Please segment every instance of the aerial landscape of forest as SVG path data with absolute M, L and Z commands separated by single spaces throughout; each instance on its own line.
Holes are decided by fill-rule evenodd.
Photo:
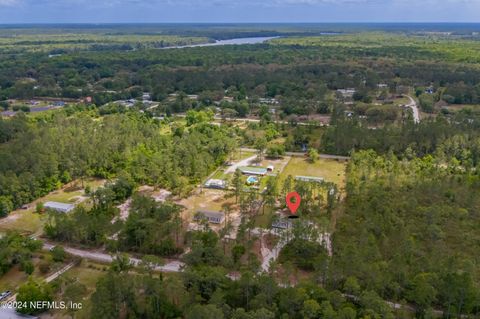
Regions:
M 141 318 L 234 319 L 315 318 L 480 318 L 480 25 L 472 23 L 445 24 L 395 23 L 135 24 L 2 24 L 0 35 L 0 318 Z M 284 197 L 294 192 L 301 196 L 298 211 L 291 212 Z

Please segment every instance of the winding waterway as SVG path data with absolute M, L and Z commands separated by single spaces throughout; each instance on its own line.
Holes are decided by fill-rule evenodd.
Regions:
M 178 46 L 165 47 L 161 49 L 179 49 L 183 48 L 204 47 L 214 46 L 231 45 L 256 44 L 263 43 L 272 39 L 279 38 L 277 37 L 249 37 L 247 38 L 237 38 L 226 40 L 218 40 L 215 42 L 199 44 L 179 46 Z

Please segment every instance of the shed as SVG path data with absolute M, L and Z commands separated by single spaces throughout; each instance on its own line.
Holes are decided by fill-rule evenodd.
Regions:
M 210 179 L 205 182 L 204 186 L 208 188 L 221 189 L 225 189 L 227 186 L 227 184 L 225 180 L 217 179 Z
M 290 221 L 287 219 L 281 219 L 274 221 L 272 224 L 272 228 L 283 229 L 287 229 L 291 227 L 291 221 Z
M 299 181 L 308 182 L 313 182 L 320 183 L 324 182 L 324 178 L 320 177 L 308 176 L 297 176 L 296 175 L 295 180 Z
M 248 175 L 259 175 L 263 176 L 266 175 L 267 171 L 267 169 L 262 167 L 253 167 L 250 166 L 246 167 L 239 167 L 239 169 L 243 174 Z

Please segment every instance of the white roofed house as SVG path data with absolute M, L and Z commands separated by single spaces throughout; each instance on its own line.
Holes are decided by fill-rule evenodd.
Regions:
M 220 189 L 225 189 L 227 186 L 227 184 L 225 180 L 217 179 L 210 179 L 203 185 L 207 188 Z
M 282 229 L 286 229 L 291 228 L 292 222 L 286 218 L 282 218 L 277 220 L 276 220 L 272 222 L 272 228 Z
M 71 204 L 57 202 L 53 202 L 49 201 L 51 202 L 45 202 L 43 206 L 45 210 L 51 210 L 62 213 L 67 213 L 71 211 L 75 208 L 75 205 Z
M 207 220 L 209 222 L 215 224 L 221 224 L 224 220 L 226 215 L 222 212 L 213 211 L 205 210 L 198 210 L 195 215 L 194 218 L 195 221 Z
M 356 93 L 356 89 L 352 88 L 349 88 L 345 89 L 338 89 L 337 92 L 339 94 L 344 98 L 352 98 L 355 93 Z
M 262 167 L 255 167 L 249 166 L 247 167 L 239 167 L 238 169 L 245 175 L 258 175 L 262 176 L 266 175 L 267 171 L 267 169 Z

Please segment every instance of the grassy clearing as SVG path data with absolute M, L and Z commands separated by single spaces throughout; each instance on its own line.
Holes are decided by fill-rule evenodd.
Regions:
M 17 230 L 21 232 L 32 233 L 42 232 L 43 224 L 42 215 L 35 213 L 37 203 L 44 203 L 48 201 L 54 201 L 66 203 L 73 203 L 77 201 L 80 196 L 84 195 L 84 189 L 81 187 L 82 183 L 78 180 L 77 182 L 66 185 L 61 189 L 54 191 L 47 195 L 34 201 L 27 205 L 28 209 L 19 209 L 11 212 L 9 216 L 0 220 L 0 230 Z M 89 186 L 93 190 L 105 184 L 105 180 L 95 179 L 88 179 L 84 181 L 84 187 Z
M 86 292 L 76 297 L 81 300 L 83 307 L 82 309 L 75 312 L 74 318 L 85 319 L 91 318 L 91 301 L 89 297 L 95 292 L 96 284 L 101 277 L 103 277 L 108 269 L 107 265 L 91 262 L 84 260 L 80 265 L 76 266 L 65 273 L 57 280 L 64 280 L 67 282 L 78 282 L 86 287 Z M 71 311 L 70 313 L 66 310 L 49 311 L 49 314 L 54 318 L 71 318 Z M 60 293 L 54 299 L 59 301 L 64 299 Z
M 17 287 L 23 283 L 28 279 L 28 275 L 19 269 L 18 265 L 11 269 L 6 273 L 2 276 L 0 278 L 0 292 L 7 291 L 5 290 L 15 291 Z M 37 275 L 39 275 L 34 273 L 34 278 Z M 37 270 L 37 268 L 35 272 L 39 271 Z
M 410 104 L 410 99 L 409 99 L 406 97 L 401 97 L 403 98 L 398 98 L 394 100 L 394 104 L 398 106 L 406 105 Z
M 255 155 L 256 154 L 255 152 L 247 151 L 243 151 L 239 149 L 232 153 L 231 160 L 235 161 L 239 161 L 250 157 Z
M 229 193 L 221 190 L 203 189 L 203 191 L 192 195 L 190 197 L 181 200 L 176 203 L 186 207 L 187 218 L 191 218 L 196 210 L 203 209 L 207 210 L 222 211 L 222 206 L 227 203 L 231 204 L 235 204 L 235 198 L 229 195 Z
M 33 234 L 41 230 L 43 226 L 42 215 L 35 213 L 33 209 L 22 211 L 18 211 L 11 214 L 5 219 L 0 221 L 0 230 L 4 231 L 11 230 L 16 230 L 22 233 L 29 233 Z
M 225 173 L 225 171 L 226 167 L 221 167 L 210 177 L 213 179 L 220 179 L 225 180 L 228 182 L 230 182 L 233 176 L 233 174 L 229 174 Z
M 58 281 L 74 282 L 74 281 L 78 282 L 86 287 L 86 292 L 75 297 L 81 301 L 83 308 L 73 313 L 65 310 L 60 310 L 50 311 L 48 314 L 49 318 L 66 318 L 87 319 L 91 319 L 91 295 L 95 292 L 97 283 L 102 277 L 106 275 L 109 267 L 108 265 L 92 262 L 84 260 L 80 265 L 74 267 L 59 277 Z M 173 273 L 163 273 L 162 275 L 164 279 L 180 275 L 179 274 Z M 53 299 L 59 301 L 65 300 L 60 291 Z M 153 276 L 157 277 L 160 275 L 156 274 Z
M 474 110 L 476 111 L 480 109 L 480 105 L 472 105 L 464 104 L 462 105 L 458 104 L 456 105 L 450 105 L 446 107 L 449 111 L 454 112 L 462 110 Z
M 319 159 L 316 163 L 311 163 L 308 159 L 299 157 L 292 157 L 290 161 L 281 174 L 280 182 L 282 183 L 285 178 L 289 175 L 296 176 L 308 176 L 321 177 L 325 179 L 325 181 L 336 183 L 341 188 L 343 188 L 345 184 L 345 168 L 346 164 L 335 160 L 325 159 Z
M 0 277 L 0 292 L 7 290 L 16 291 L 19 286 L 27 281 L 30 276 L 24 272 L 20 270 L 20 266 L 16 264 L 16 266 L 12 268 L 6 273 Z M 35 279 L 42 280 L 49 275 L 42 274 L 39 270 L 39 265 L 42 260 L 47 256 L 48 252 L 42 252 L 44 251 L 36 253 L 32 259 L 35 268 L 34 272 L 31 276 Z M 52 270 L 49 272 L 52 273 L 56 269 L 63 267 L 65 265 L 57 264 L 52 266 Z
M 259 211 L 257 215 L 254 216 L 254 221 L 255 227 L 264 228 L 270 229 L 273 218 L 275 210 L 269 207 L 262 207 Z

